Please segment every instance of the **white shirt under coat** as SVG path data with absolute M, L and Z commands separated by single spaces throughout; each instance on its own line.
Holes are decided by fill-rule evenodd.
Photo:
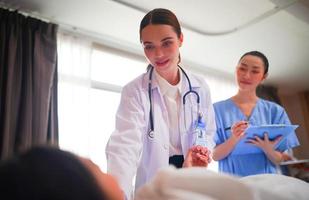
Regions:
M 178 116 L 179 116 L 180 103 L 181 85 L 182 78 L 182 74 L 179 70 L 180 74 L 180 80 L 176 85 L 172 85 L 166 80 L 162 77 L 154 70 L 154 77 L 155 77 L 157 81 L 162 95 L 164 99 L 168 115 L 169 129 L 169 137 L 170 141 L 169 148 L 169 156 L 178 155 L 182 155 L 181 141 L 180 138 L 179 120 Z

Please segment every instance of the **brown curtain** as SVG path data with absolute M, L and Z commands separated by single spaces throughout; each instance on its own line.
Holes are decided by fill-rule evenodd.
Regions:
M 18 152 L 23 151 L 33 146 L 37 145 L 52 144 L 57 145 L 58 139 L 57 89 L 57 43 L 56 41 L 57 25 L 44 22 L 34 18 L 24 16 L 16 11 L 14 12 L 0 8 L 0 158 L 4 159 Z

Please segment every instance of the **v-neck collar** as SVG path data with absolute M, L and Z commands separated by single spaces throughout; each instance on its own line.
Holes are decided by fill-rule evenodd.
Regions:
M 235 107 L 236 110 L 238 110 L 239 114 L 240 112 L 245 121 L 250 121 L 250 120 L 256 111 L 259 103 L 260 102 L 260 98 L 259 97 L 253 109 L 252 108 L 252 113 L 251 111 L 250 116 L 247 117 L 239 107 L 232 99 L 231 97 L 229 100 L 231 104 Z

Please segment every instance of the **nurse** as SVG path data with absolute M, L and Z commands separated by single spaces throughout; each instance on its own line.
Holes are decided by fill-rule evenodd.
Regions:
M 131 200 L 133 193 L 132 181 L 136 175 L 135 188 L 139 188 L 150 180 L 160 168 L 167 167 L 170 163 L 178 167 L 207 166 L 211 159 L 209 154 L 214 145 L 213 136 L 215 132 L 215 118 L 208 85 L 203 78 L 189 73 L 180 67 L 180 54 L 179 49 L 183 43 L 183 36 L 180 25 L 176 17 L 171 11 L 164 9 L 154 9 L 145 15 L 140 24 L 140 41 L 149 64 L 146 72 L 129 83 L 123 88 L 119 107 L 116 116 L 116 127 L 110 138 L 106 147 L 107 165 L 107 172 L 117 178 L 126 198 Z M 194 145 L 196 135 L 193 130 L 199 119 L 204 125 L 206 146 Z
M 219 171 L 240 176 L 244 176 L 267 173 L 276 173 L 276 165 L 289 157 L 284 152 L 294 147 L 300 145 L 295 133 L 289 135 L 279 146 L 275 151 L 274 146 L 282 139 L 280 138 L 270 141 L 266 133 L 263 140 L 258 137 L 247 141 L 263 150 L 260 153 L 235 155 L 231 153 L 236 145 L 244 135 L 248 124 L 254 125 L 277 124 L 291 124 L 287 114 L 283 108 L 277 104 L 257 97 L 256 90 L 257 86 L 268 76 L 268 60 L 265 55 L 257 51 L 252 51 L 244 54 L 240 59 L 236 68 L 236 77 L 239 89 L 236 95 L 226 100 L 214 104 L 214 107 L 216 115 L 217 133 L 215 137 L 216 146 L 213 152 L 213 159 L 219 161 Z

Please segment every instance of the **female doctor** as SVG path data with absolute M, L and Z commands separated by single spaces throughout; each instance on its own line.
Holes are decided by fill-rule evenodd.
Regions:
M 207 166 L 210 161 L 209 154 L 214 145 L 213 136 L 215 132 L 215 119 L 208 86 L 202 77 L 187 73 L 179 66 L 180 60 L 180 54 L 179 50 L 183 42 L 183 36 L 180 25 L 176 17 L 171 11 L 164 9 L 154 9 L 145 15 L 140 24 L 140 40 L 149 64 L 147 71 L 128 84 L 123 88 L 119 107 L 116 116 L 116 127 L 110 138 L 106 147 L 107 165 L 107 172 L 115 177 L 123 191 L 126 199 L 131 199 L 133 195 L 132 181 L 136 174 L 135 188 L 138 188 L 150 180 L 160 168 L 173 164 L 177 167 L 202 166 Z M 206 134 L 205 141 L 208 145 L 202 146 L 194 144 L 195 138 L 194 128 L 198 120 L 205 124 L 204 130 Z

